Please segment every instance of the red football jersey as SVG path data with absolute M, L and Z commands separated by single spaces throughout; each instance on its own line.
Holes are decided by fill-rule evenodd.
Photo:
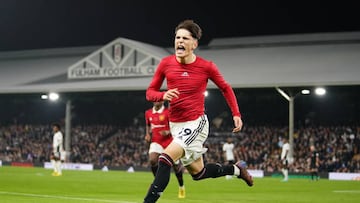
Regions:
M 153 78 L 146 92 L 146 98 L 150 101 L 161 101 L 165 92 L 159 91 L 165 78 L 167 82 L 167 89 L 172 89 L 177 88 L 180 93 L 179 98 L 176 98 L 169 102 L 169 119 L 173 122 L 182 122 L 194 120 L 205 113 L 205 97 L 204 93 L 206 90 L 207 84 L 209 79 L 215 83 L 223 94 L 231 110 L 233 116 L 241 116 L 236 98 L 233 89 L 225 80 L 214 63 L 197 56 L 195 62 L 188 64 L 182 64 L 177 61 L 175 55 L 171 55 L 163 58 L 157 68 Z
M 161 145 L 165 148 L 169 145 L 173 138 L 172 138 L 171 134 L 164 136 L 160 134 L 161 131 L 168 130 L 169 132 L 169 109 L 164 106 L 156 112 L 154 108 L 148 109 L 145 113 L 146 125 L 150 125 L 151 126 L 152 138 L 151 142 L 155 142 Z

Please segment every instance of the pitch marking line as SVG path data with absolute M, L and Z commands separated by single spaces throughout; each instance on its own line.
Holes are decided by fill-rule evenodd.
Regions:
M 110 200 L 100 199 L 85 198 L 73 197 L 59 196 L 49 195 L 34 194 L 28 193 L 22 193 L 12 192 L 0 191 L 0 194 L 5 194 L 19 196 L 37 197 L 44 198 L 62 199 L 73 200 L 91 201 L 96 202 L 100 202 L 117 203 L 135 203 L 137 202 L 121 201 Z
M 360 193 L 360 190 L 336 190 L 332 192 L 339 193 Z

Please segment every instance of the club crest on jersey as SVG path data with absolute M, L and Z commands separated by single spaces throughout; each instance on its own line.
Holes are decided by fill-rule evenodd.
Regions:
M 183 72 L 181 75 L 181 76 L 188 77 L 189 76 L 188 72 Z
M 159 119 L 160 121 L 164 121 L 165 119 L 165 115 L 159 115 Z

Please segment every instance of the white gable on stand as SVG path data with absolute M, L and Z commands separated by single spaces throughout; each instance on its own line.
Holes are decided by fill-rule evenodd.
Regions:
M 162 57 L 168 54 L 164 49 L 154 46 L 123 38 L 118 38 L 86 57 L 69 67 L 68 72 L 68 79 L 79 79 L 102 78 L 111 78 L 134 77 L 151 77 L 154 73 L 155 70 Z
M 170 54 L 167 50 L 163 48 L 133 40 L 122 38 L 118 38 L 104 46 L 80 47 L 49 49 L 24 51 L 6 52 L 0 53 L 0 93 L 46 93 L 50 91 L 67 92 L 100 91 L 129 90 L 141 90 L 150 82 L 154 69 L 161 58 Z M 97 70 L 107 71 L 108 75 L 88 75 L 88 77 L 82 77 L 81 73 L 87 71 L 95 73 Z

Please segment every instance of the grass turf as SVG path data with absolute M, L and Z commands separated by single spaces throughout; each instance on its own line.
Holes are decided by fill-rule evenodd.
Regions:
M 41 168 L 24 168 L 18 167 L 2 166 L 0 169 L 0 203 L 7 203 L 84 203 L 141 203 L 153 178 L 151 172 L 138 172 L 130 173 L 123 171 L 75 171 L 67 170 L 63 171 L 63 176 L 57 177 L 51 176 L 52 170 Z M 255 203 L 286 203 L 290 202 L 300 203 L 304 202 L 319 203 L 349 203 L 360 202 L 360 181 L 331 181 L 323 179 L 319 181 L 312 181 L 302 178 L 290 179 L 289 182 L 281 182 L 279 178 L 270 177 L 260 178 L 255 178 L 255 183 L 253 187 L 249 187 L 241 180 L 235 179 L 227 180 L 223 177 L 215 179 L 208 179 L 200 181 L 193 181 L 188 173 L 184 175 L 186 190 L 186 199 L 177 199 L 178 186 L 174 175 L 172 173 L 170 183 L 158 203 L 219 203 L 219 202 L 230 203 L 248 202 Z

